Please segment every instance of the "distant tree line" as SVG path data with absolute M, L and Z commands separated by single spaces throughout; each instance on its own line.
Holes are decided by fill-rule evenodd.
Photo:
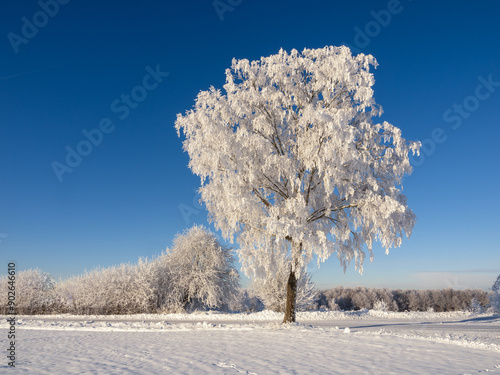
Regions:
M 459 311 L 471 309 L 486 309 L 489 305 L 490 301 L 488 292 L 479 289 L 455 290 L 450 288 L 441 290 L 401 290 L 381 289 L 361 287 L 351 288 L 338 287 L 318 292 L 315 302 L 311 307 L 315 309 L 323 308 L 330 310 L 349 310 L 372 309 L 400 312 L 409 311 L 427 311 L 431 310 L 437 312 Z

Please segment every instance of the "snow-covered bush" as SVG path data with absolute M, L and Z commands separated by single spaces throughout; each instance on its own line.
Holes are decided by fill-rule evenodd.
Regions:
M 306 305 L 306 310 L 331 310 L 335 311 L 339 310 L 339 308 L 337 304 L 330 305 L 327 297 L 324 292 L 325 291 L 317 291 L 314 296 L 314 299 L 312 303 L 307 306 Z
M 151 262 L 152 266 L 152 275 L 150 280 L 150 284 L 154 294 L 153 301 L 154 310 L 161 311 L 170 310 L 167 306 L 168 302 L 171 298 L 171 294 L 175 292 L 173 289 L 174 282 L 173 278 L 174 274 L 171 270 L 168 257 L 169 254 L 167 250 L 157 257 Z
M 154 311 L 154 290 L 152 286 L 153 266 L 149 260 L 141 259 L 137 264 L 123 264 L 106 268 L 97 268 L 67 280 L 58 287 L 58 294 L 66 299 L 68 311 L 77 314 L 119 314 L 144 313 Z
M 239 285 L 239 275 L 233 264 L 235 260 L 232 249 L 220 243 L 216 236 L 206 228 L 196 225 L 175 238 L 173 248 L 165 253 L 165 260 L 168 265 L 170 281 L 168 287 L 168 292 L 164 296 L 164 303 L 163 308 L 171 311 L 198 308 L 218 308 L 228 304 L 235 298 Z
M 238 291 L 239 275 L 233 265 L 234 259 L 230 249 L 220 244 L 214 234 L 202 227 L 195 226 L 175 239 L 173 248 L 152 259 L 139 259 L 136 264 L 123 264 L 106 268 L 97 268 L 62 282 L 56 289 L 56 295 L 64 302 L 60 310 L 80 314 L 121 314 L 181 311 L 190 308 L 217 308 L 228 304 Z
M 55 287 L 56 283 L 53 277 L 49 274 L 38 269 L 31 269 L 17 272 L 15 283 L 16 311 L 17 314 L 45 314 L 50 313 L 57 309 L 61 302 L 55 292 Z M 7 277 L 3 277 L 0 281 L 0 285 L 3 295 L 7 295 L 7 291 L 8 281 Z M 2 313 L 7 313 L 6 304 L 2 308 Z
M 495 313 L 500 313 L 500 293 L 499 295 L 500 287 L 500 275 L 499 275 L 496 281 L 493 285 L 492 287 L 492 291 L 489 295 L 489 302 L 491 310 Z
M 475 297 L 473 298 L 472 298 L 469 309 L 470 312 L 474 314 L 482 314 L 484 311 L 484 307 L 480 304 L 479 300 Z
M 256 296 L 253 290 L 240 289 L 236 297 L 228 306 L 231 311 L 245 312 L 246 313 L 262 311 L 265 307 L 262 301 Z
M 230 300 L 238 286 L 238 274 L 232 265 L 233 259 L 229 249 L 220 245 L 214 235 L 201 227 L 194 227 L 186 233 L 177 237 L 172 250 L 168 251 L 153 259 L 141 259 L 135 264 L 123 264 L 106 268 L 97 268 L 67 280 L 58 286 L 57 293 L 66 304 L 63 310 L 78 314 L 116 314 L 147 313 L 161 311 L 176 311 L 185 309 L 189 302 L 195 307 L 218 307 Z
M 497 278 L 496 282 L 493 284 L 492 289 L 493 292 L 498 293 L 500 292 L 500 274 Z
M 382 300 L 379 300 L 374 304 L 373 309 L 377 311 L 387 312 L 389 310 L 386 302 Z
M 252 288 L 257 296 L 262 300 L 266 309 L 284 313 L 287 296 L 287 285 L 290 272 L 290 259 L 282 258 L 276 261 L 275 268 L 275 272 L 271 273 L 265 278 L 255 278 L 252 284 Z M 296 305 L 297 311 L 303 310 L 314 301 L 316 291 L 310 274 L 303 270 L 297 278 L 297 286 Z
M 500 313 L 500 294 L 494 292 L 489 294 L 489 302 L 491 310 L 494 313 Z

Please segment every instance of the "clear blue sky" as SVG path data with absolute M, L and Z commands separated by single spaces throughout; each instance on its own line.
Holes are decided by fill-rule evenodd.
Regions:
M 235 1 L 78 1 L 34 0 L 3 3 L 0 14 L 0 255 L 0 274 L 6 274 L 7 260 L 16 260 L 20 269 L 37 267 L 57 277 L 66 277 L 94 267 L 134 261 L 140 256 L 151 256 L 171 245 L 174 235 L 195 223 L 206 224 L 207 213 L 196 204 L 195 192 L 200 182 L 187 168 L 188 159 L 173 127 L 176 115 L 190 109 L 198 92 L 212 86 L 221 87 L 233 57 L 253 60 L 279 51 L 347 44 L 355 51 L 373 54 L 381 65 L 375 70 L 375 99 L 386 111 L 382 118 L 401 128 L 405 138 L 425 142 L 424 158 L 414 159 L 415 171 L 405 182 L 404 190 L 418 219 L 412 238 L 385 257 L 383 249 L 376 249 L 374 264 L 366 263 L 364 276 L 359 276 L 352 266 L 345 275 L 334 256 L 318 270 L 313 265 L 314 279 L 320 287 L 356 285 L 398 288 L 490 287 L 500 272 L 499 166 L 498 161 L 500 85 L 500 4 L 496 1 L 457 1 L 453 2 L 411 1 Z M 87 155 L 79 160 L 70 156 L 67 163 L 68 147 Z M 84 131 L 93 138 L 94 146 L 87 140 Z M 54 162 L 58 162 L 59 178 L 54 170 Z

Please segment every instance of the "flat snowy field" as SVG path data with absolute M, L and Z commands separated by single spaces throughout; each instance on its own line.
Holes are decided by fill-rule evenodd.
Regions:
M 108 316 L 80 316 L 60 315 L 29 317 L 18 316 L 16 330 L 16 368 L 8 368 L 6 354 L 8 325 L 4 316 L 0 324 L 2 355 L 0 374 L 246 374 L 474 374 L 482 372 L 500 373 L 500 315 L 472 315 L 464 312 L 448 313 L 386 313 L 368 310 L 359 312 L 300 312 L 297 317 L 300 323 L 287 326 L 280 325 L 282 314 L 267 311 L 249 314 L 198 313 L 192 314 Z

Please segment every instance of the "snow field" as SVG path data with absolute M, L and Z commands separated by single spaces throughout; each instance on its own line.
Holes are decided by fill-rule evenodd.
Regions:
M 266 310 L 250 313 L 227 313 L 216 311 L 197 311 L 190 313 L 166 314 L 140 314 L 118 315 L 81 315 L 59 314 L 45 315 L 25 316 L 17 315 L 20 319 L 24 318 L 28 320 L 41 320 L 45 319 L 52 320 L 100 320 L 113 321 L 117 320 L 136 321 L 160 321 L 164 320 L 201 321 L 242 321 L 246 322 L 261 321 L 281 321 L 284 313 Z M 373 320 L 374 318 L 386 320 L 399 320 L 440 321 L 454 319 L 461 319 L 485 316 L 491 316 L 491 314 L 480 315 L 461 311 L 441 312 L 399 312 L 381 311 L 364 309 L 357 311 L 336 311 L 326 310 L 297 312 L 297 322 L 345 320 Z M 5 317 L 0 315 L 1 318 Z
M 308 314 L 316 320 L 285 326 L 281 325 L 278 319 L 267 321 L 275 313 L 264 312 L 253 314 L 181 314 L 156 316 L 156 320 L 143 319 L 139 316 L 85 317 L 70 316 L 18 317 L 18 360 L 16 369 L 8 369 L 9 373 L 30 374 L 280 374 L 473 374 L 481 372 L 500 373 L 500 316 L 472 316 L 462 313 L 449 318 L 437 313 L 422 313 L 420 319 L 402 313 L 397 317 L 371 312 L 347 313 L 335 312 L 336 320 L 327 312 L 313 312 Z M 2 345 L 5 345 L 7 325 L 3 319 L 0 328 Z M 0 364 L 0 373 L 7 373 L 6 361 Z

